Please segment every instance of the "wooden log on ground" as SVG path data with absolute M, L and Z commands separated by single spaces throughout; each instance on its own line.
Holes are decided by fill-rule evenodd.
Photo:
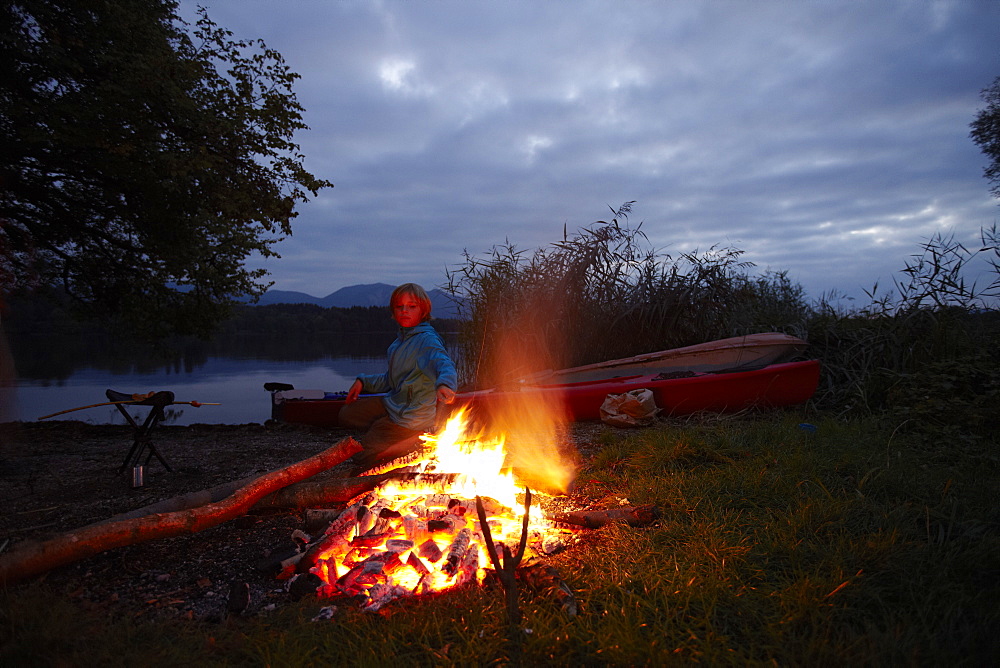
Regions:
M 622 507 L 604 510 L 580 511 L 561 513 L 546 516 L 549 520 L 580 526 L 591 529 L 596 529 L 613 522 L 623 521 L 634 527 L 646 526 L 656 521 L 660 516 L 659 510 L 651 505 Z
M 326 505 L 343 504 L 397 476 L 391 472 L 378 475 L 349 478 L 338 477 L 324 478 L 317 476 L 290 485 L 262 498 L 250 510 L 253 514 L 283 510 L 294 510 Z M 205 489 L 169 498 L 144 507 L 116 515 L 99 523 L 110 523 L 157 514 L 180 511 L 219 502 L 261 476 L 253 476 L 242 479 L 224 483 Z
M 395 471 L 378 475 L 348 478 L 340 477 L 325 477 L 322 472 L 303 481 L 289 485 L 259 500 L 250 511 L 259 512 L 302 509 L 329 504 L 346 503 L 357 496 L 373 489 L 386 480 L 405 477 L 403 473 Z M 115 522 L 155 514 L 172 512 L 194 508 L 222 500 L 261 476 L 251 476 L 239 480 L 222 483 L 213 487 L 165 499 L 150 505 L 114 516 L 99 523 Z
M 94 524 L 105 524 L 143 517 L 150 515 L 181 511 L 221 501 L 261 476 L 254 476 L 217 485 L 213 487 L 173 497 L 99 521 Z
M 384 482 L 393 478 L 394 472 L 348 478 L 328 478 L 317 480 L 306 480 L 278 490 L 255 503 L 251 511 L 257 513 L 272 511 L 311 508 L 346 503 L 366 492 L 371 491 Z
M 262 476 L 234 493 L 223 501 L 208 504 L 199 508 L 148 516 L 111 523 L 92 524 L 43 542 L 31 541 L 19 544 L 10 552 L 0 556 L 0 585 L 8 585 L 58 567 L 114 548 L 160 538 L 170 537 L 198 532 L 244 514 L 258 501 L 276 490 L 314 475 L 346 459 L 361 450 L 361 446 L 352 438 L 346 438 L 321 453 L 281 470 Z

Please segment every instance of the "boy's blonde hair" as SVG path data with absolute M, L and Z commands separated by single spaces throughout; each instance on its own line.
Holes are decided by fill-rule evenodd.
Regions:
M 395 288 L 390 299 L 390 309 L 394 308 L 398 299 L 405 295 L 411 296 L 417 301 L 421 308 L 421 322 L 428 322 L 431 318 L 432 304 L 430 299 L 423 287 L 415 283 L 404 283 Z

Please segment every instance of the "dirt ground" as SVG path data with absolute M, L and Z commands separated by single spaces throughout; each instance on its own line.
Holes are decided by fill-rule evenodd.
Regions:
M 160 426 L 153 433 L 153 442 L 174 470 L 169 473 L 155 458 L 146 469 L 143 487 L 133 488 L 131 471 L 116 473 L 132 443 L 132 429 L 126 426 L 94 425 L 72 421 L 0 424 L 0 503 L 4 509 L 0 521 L 0 555 L 26 540 L 41 540 L 166 499 L 282 468 L 321 452 L 352 432 L 275 423 L 235 425 Z M 257 561 L 275 548 L 289 544 L 293 530 L 304 528 L 301 510 L 244 516 L 196 534 L 156 540 L 116 549 L 47 572 L 39 577 L 58 594 L 77 600 L 85 607 L 140 618 L 181 618 L 215 620 L 224 617 L 231 587 L 248 582 L 252 600 L 245 614 L 257 614 L 281 605 L 289 599 L 283 583 L 255 570 Z M 577 425 L 569 436 L 584 457 L 597 449 L 596 438 L 604 425 Z M 347 462 L 331 470 L 332 475 L 350 476 L 353 466 Z

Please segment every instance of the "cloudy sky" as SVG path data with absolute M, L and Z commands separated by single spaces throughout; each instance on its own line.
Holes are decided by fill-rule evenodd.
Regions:
M 181 0 L 181 15 L 192 17 L 198 3 L 207 6 L 211 19 L 243 38 L 261 38 L 303 76 L 295 88 L 310 129 L 297 135 L 309 170 L 337 185 L 301 207 L 292 236 L 277 247 L 283 259 L 266 263 L 276 288 L 322 296 L 357 283 L 418 281 L 429 288 L 445 283 L 445 271 L 461 265 L 464 251 L 481 256 L 506 240 L 527 251 L 556 242 L 569 232 L 610 216 L 611 209 L 634 199 L 630 223 L 642 225 L 655 249 L 674 256 L 719 245 L 741 248 L 758 269 L 784 270 L 814 298 L 832 290 L 859 297 L 877 281 L 888 285 L 922 242 L 939 232 L 976 247 L 980 228 L 997 221 L 998 207 L 981 172 L 988 162 L 969 137 L 969 124 L 983 104 L 979 92 L 1000 75 L 1000 3 L 993 0 L 913 1 L 624 0 L 564 1 L 385 0 L 372 2 L 324 0 Z

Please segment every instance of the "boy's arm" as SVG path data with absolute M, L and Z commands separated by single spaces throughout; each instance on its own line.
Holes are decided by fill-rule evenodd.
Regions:
M 437 388 L 437 400 L 439 403 L 450 404 L 454 402 L 457 393 L 451 388 L 445 385 L 439 385 Z
M 358 374 L 356 381 L 361 383 L 360 392 L 375 394 L 389 391 L 390 387 L 388 380 L 388 373 L 384 374 Z

